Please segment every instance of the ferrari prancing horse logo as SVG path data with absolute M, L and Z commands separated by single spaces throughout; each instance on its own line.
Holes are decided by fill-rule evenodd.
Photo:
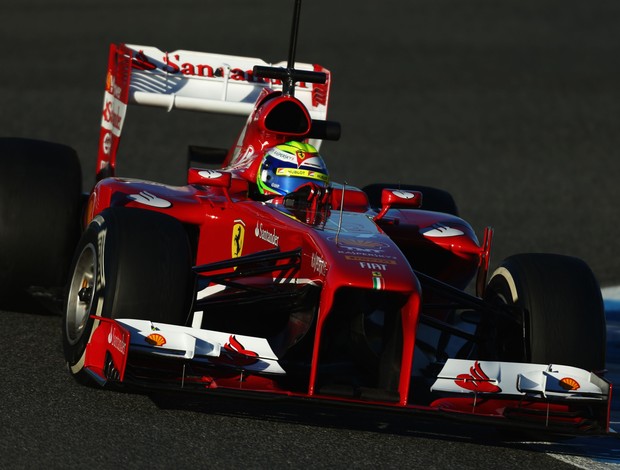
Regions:
M 232 246 L 231 248 L 232 258 L 239 258 L 242 254 L 244 241 L 245 227 L 245 223 L 241 220 L 235 220 L 232 232 Z

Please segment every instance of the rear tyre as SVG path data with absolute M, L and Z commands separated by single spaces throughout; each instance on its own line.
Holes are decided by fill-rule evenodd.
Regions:
M 585 262 L 576 258 L 552 254 L 521 254 L 508 257 L 494 273 L 489 282 L 485 297 L 492 302 L 517 306 L 520 313 L 518 320 L 522 327 L 512 326 L 500 332 L 503 347 L 500 351 L 500 360 L 548 364 L 554 363 L 573 366 L 592 371 L 600 371 L 605 368 L 606 328 L 603 303 L 600 288 L 592 272 Z
M 381 207 L 381 193 L 384 188 L 391 188 L 416 191 L 422 192 L 422 210 L 440 212 L 458 216 L 458 208 L 451 194 L 446 191 L 432 187 L 416 185 L 390 184 L 382 183 L 377 183 L 365 186 L 362 190 L 367 194 L 371 208 L 377 208 Z
M 30 287 L 59 288 L 65 285 L 73 251 L 80 235 L 81 191 L 81 170 L 77 154 L 72 148 L 58 144 L 36 140 L 13 138 L 0 138 L 0 306 L 15 303 Z
M 131 208 L 108 208 L 96 217 L 87 228 L 78 245 L 72 265 L 72 276 L 68 286 L 63 317 L 63 346 L 65 358 L 72 374 L 81 380 L 85 379 L 84 362 L 85 348 L 99 322 L 90 316 L 95 315 L 116 319 L 121 318 L 142 319 L 171 324 L 182 325 L 186 323 L 191 308 L 193 287 L 190 244 L 185 229 L 175 218 L 159 213 Z

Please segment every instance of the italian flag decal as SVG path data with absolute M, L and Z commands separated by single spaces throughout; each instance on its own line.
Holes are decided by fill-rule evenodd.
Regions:
M 381 272 L 375 271 L 372 272 L 373 280 L 373 289 L 378 290 L 384 290 L 385 288 L 385 282 L 381 274 Z

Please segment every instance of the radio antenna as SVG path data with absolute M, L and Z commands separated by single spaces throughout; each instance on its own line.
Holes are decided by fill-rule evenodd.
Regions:
M 301 5 L 301 0 L 295 0 L 291 31 L 291 34 L 289 46 L 289 52 L 287 64 L 287 74 L 283 81 L 283 94 L 286 95 L 294 96 L 295 83 L 294 72 L 295 58 L 300 17 Z
M 288 69 L 294 69 L 298 33 L 301 7 L 301 0 L 295 0 L 291 33 L 289 48 L 289 52 L 287 66 Z
M 335 239 L 336 246 L 338 244 L 338 240 L 342 226 L 343 211 L 344 201 L 344 197 L 347 184 L 347 183 L 345 180 L 342 186 L 342 191 L 340 205 L 339 219 L 337 231 Z
M 261 66 L 254 66 L 253 73 L 255 77 L 278 80 L 282 80 L 282 95 L 287 96 L 294 96 L 296 82 L 317 83 L 323 84 L 326 83 L 327 77 L 326 73 L 312 70 L 294 70 L 295 58 L 300 18 L 301 4 L 301 0 L 295 0 L 291 33 L 288 59 L 286 68 L 281 67 Z

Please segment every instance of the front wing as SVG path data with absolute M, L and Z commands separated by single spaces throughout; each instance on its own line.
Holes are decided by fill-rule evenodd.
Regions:
M 411 412 L 415 414 L 440 416 L 475 422 L 481 421 L 498 426 L 513 426 L 564 434 L 599 434 L 609 432 L 609 417 L 612 389 L 611 384 L 593 373 L 567 366 L 449 359 L 430 388 L 434 398 L 430 403 L 401 404 L 376 398 L 354 398 L 286 388 L 286 374 L 266 339 L 140 320 L 123 319 L 113 320 L 96 316 L 99 322 L 86 349 L 85 368 L 98 383 L 124 384 L 148 390 L 166 390 L 216 392 L 232 395 L 253 392 L 259 397 L 299 399 L 369 407 L 380 407 L 388 411 Z

